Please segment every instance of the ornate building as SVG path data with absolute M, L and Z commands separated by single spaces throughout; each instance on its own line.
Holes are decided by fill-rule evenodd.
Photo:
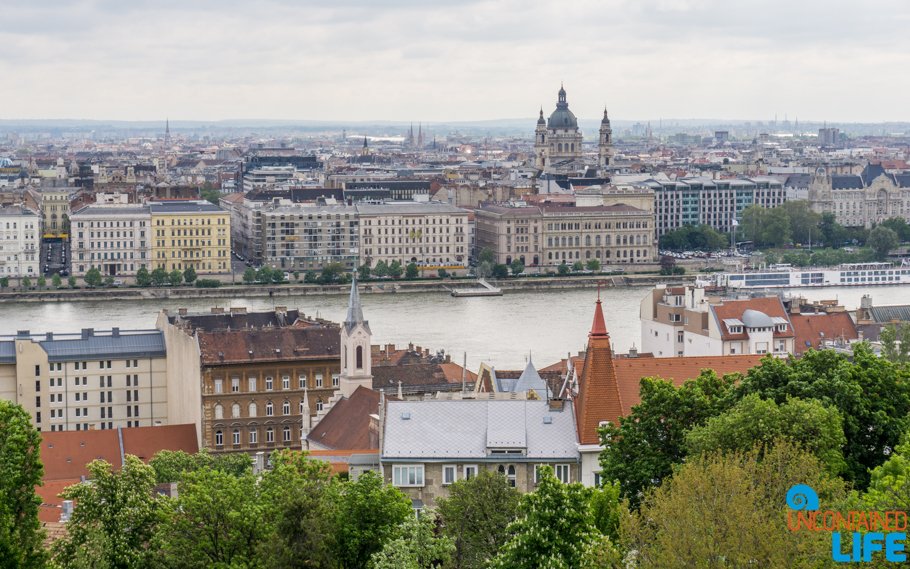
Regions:
M 598 151 L 598 165 L 601 167 L 610 167 L 614 165 L 612 137 L 612 130 L 606 107 L 605 106 L 604 113 L 599 132 Z
M 583 133 L 579 130 L 576 116 L 569 110 L 564 87 L 560 87 L 556 108 L 546 122 L 541 109 L 535 133 L 535 151 L 537 167 L 545 168 L 561 162 L 576 161 L 583 162 Z M 598 146 L 599 151 L 598 162 L 599 166 L 609 166 L 613 165 L 612 132 L 605 108 L 604 116 L 599 133 Z
M 861 227 L 870 228 L 875 224 L 892 217 L 910 218 L 910 174 L 906 173 L 893 174 L 886 172 L 879 164 L 868 164 L 860 175 L 846 174 L 832 174 L 828 168 L 819 167 L 811 178 L 808 191 L 809 199 L 813 210 L 819 213 L 830 212 L 836 215 L 839 224 L 849 227 Z

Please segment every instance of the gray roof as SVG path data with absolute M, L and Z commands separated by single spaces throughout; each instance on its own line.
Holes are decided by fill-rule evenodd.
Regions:
M 228 213 L 216 205 L 203 201 L 165 201 L 163 202 L 148 202 L 151 208 L 151 212 L 156 214 L 191 213 L 207 214 L 218 213 Z
M 540 396 L 545 396 L 547 392 L 547 384 L 540 376 L 535 368 L 529 354 L 529 360 L 527 366 L 513 386 L 509 391 L 517 392 L 526 392 L 532 389 Z
M 5 207 L 0 207 L 0 216 L 18 216 L 25 215 L 38 216 L 38 212 L 24 206 L 18 205 L 12 205 Z
M 807 189 L 809 185 L 811 178 L 810 174 L 792 174 L 787 177 L 784 186 L 788 188 L 792 188 Z
M 832 189 L 836 190 L 839 189 L 859 189 L 863 188 L 862 177 L 855 175 L 840 175 L 836 174 L 831 176 Z
M 891 320 L 896 319 L 902 322 L 910 322 L 910 305 L 892 305 L 890 306 L 875 306 L 869 309 L 869 311 L 874 321 L 881 324 L 886 324 L 891 322 Z
M 136 358 L 163 357 L 167 354 L 163 331 L 157 330 L 115 331 L 96 332 L 92 329 L 89 335 L 87 330 L 80 334 L 56 334 L 49 340 L 46 335 L 34 335 L 24 334 L 15 336 L 16 339 L 36 342 L 48 353 L 48 362 L 60 362 L 102 359 L 107 358 Z M 0 363 L 15 363 L 14 341 L 4 338 L 0 343 Z M 10 347 L 12 347 L 12 359 L 7 360 Z
M 358 204 L 357 209 L 361 216 L 368 215 L 422 215 L 445 214 L 461 214 L 468 215 L 468 211 L 446 203 L 436 202 L 406 202 L 402 201 L 383 204 Z
M 562 411 L 551 411 L 547 401 L 539 400 L 480 401 L 476 400 L 449 401 L 391 401 L 387 404 L 382 459 L 386 461 L 450 460 L 503 461 L 578 459 L 575 422 L 572 407 L 567 404 Z M 510 454 L 506 456 L 487 453 L 493 450 L 520 450 L 524 451 L 522 455 Z
M 131 205 L 123 204 L 116 205 L 90 204 L 73 211 L 71 216 L 91 215 L 95 216 L 104 215 L 119 217 L 126 215 L 150 215 L 150 209 L 148 205 L 142 204 L 135 204 Z
M 752 309 L 748 309 L 743 312 L 742 321 L 747 328 L 770 327 L 774 326 L 772 319 L 765 313 Z

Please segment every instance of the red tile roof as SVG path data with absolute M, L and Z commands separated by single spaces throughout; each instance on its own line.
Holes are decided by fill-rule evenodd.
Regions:
M 197 333 L 201 354 L 201 360 L 204 365 L 211 365 L 235 363 L 294 361 L 314 359 L 340 358 L 340 344 L 339 329 L 335 327 L 313 327 L 302 328 L 286 328 L 209 332 L 201 332 Z
M 583 445 L 598 444 L 600 441 L 596 431 L 602 421 L 618 422 L 618 418 L 623 412 L 623 406 L 613 362 L 609 335 L 606 332 L 599 298 L 595 308 L 595 315 L 586 350 L 583 370 L 579 382 L 579 392 L 575 399 L 577 427 L 579 443 Z
M 845 312 L 836 312 L 832 313 L 791 315 L 791 322 L 796 335 L 794 353 L 801 354 L 810 348 L 819 349 L 821 340 L 832 340 L 842 336 L 848 342 L 858 340 L 858 332 L 849 314 Z
M 350 398 L 343 398 L 336 402 L 320 422 L 315 425 L 307 437 L 309 441 L 335 451 L 346 450 L 367 449 L 371 448 L 370 425 L 371 420 L 370 414 L 379 415 L 380 393 L 360 386 L 351 394 Z
M 776 297 L 742 300 L 726 301 L 721 304 L 715 304 L 709 305 L 717 320 L 721 335 L 724 340 L 749 338 L 747 334 L 730 334 L 724 321 L 726 319 L 735 319 L 742 320 L 743 314 L 747 309 L 755 310 L 763 313 L 770 317 L 780 317 L 788 319 L 788 315 L 780 299 Z M 793 331 L 788 327 L 788 332 L 774 332 L 774 337 L 794 337 Z

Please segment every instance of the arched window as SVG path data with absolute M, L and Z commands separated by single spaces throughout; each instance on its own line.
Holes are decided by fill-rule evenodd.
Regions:
M 273 443 L 274 441 L 274 431 L 272 428 L 268 428 L 266 432 L 266 442 L 269 443 Z
M 595 245 L 601 245 L 601 235 L 600 237 L 599 235 L 595 237 Z
M 316 408 L 317 412 L 318 412 L 323 410 L 323 402 L 321 398 L 318 398 L 316 404 Z
M 363 364 L 363 346 L 356 346 L 356 369 L 363 369 L 364 365 Z
M 596 252 L 595 250 L 595 257 L 599 259 L 601 257 L 601 253 L 598 249 Z
M 305 412 L 305 409 L 304 400 L 300 400 L 299 406 L 300 414 L 304 414 L 309 411 L 307 409 Z
M 606 252 L 605 250 L 605 258 L 610 258 L 611 256 L 611 251 L 607 250 Z
M 623 258 L 627 258 L 628 256 L 628 252 L 627 250 L 623 250 Z
M 553 258 L 553 253 L 551 252 L 549 252 L 548 255 L 549 260 L 552 260 Z
M 580 244 L 580 237 L 576 236 L 574 242 L 575 240 L 575 246 L 579 246 Z
M 232 405 L 232 418 L 239 418 L 240 416 L 240 406 L 237 402 Z
M 514 465 L 510 465 L 507 469 L 504 465 L 499 465 L 498 472 L 507 478 L 509 485 L 514 488 L 516 483 L 516 470 Z
M 258 441 L 258 433 L 257 429 L 254 428 L 250 430 L 249 435 L 249 442 L 252 444 L 256 444 Z
M 636 244 L 639 245 L 641 244 L 641 235 L 636 235 Z
M 558 146 L 558 151 L 562 152 L 562 145 L 563 147 L 562 143 L 559 143 Z
M 241 441 L 240 440 L 240 430 L 238 429 L 234 429 L 232 433 L 232 443 L 236 445 L 239 445 Z
M 256 417 L 258 412 L 257 404 L 255 402 L 251 402 L 249 406 L 249 416 L 252 417 Z
M 622 244 L 624 245 L 628 244 L 628 236 L 624 235 L 622 237 Z
M 215 407 L 215 419 L 222 419 L 223 417 L 223 409 L 222 405 L 218 404 Z
M 591 236 L 589 235 L 587 235 L 585 239 L 585 244 L 586 246 L 590 246 L 591 244 Z
M 284 427 L 283 433 L 284 437 L 283 439 L 286 443 L 287 442 L 291 441 L 291 428 L 289 427 Z
M 290 404 L 288 401 L 284 401 L 282 407 L 283 415 L 290 415 Z
M 270 401 L 266 405 L 266 416 L 273 416 L 274 412 L 273 405 Z
M 574 151 L 574 143 L 572 143 L 571 146 L 571 150 Z
M 604 240 L 604 244 L 607 245 L 611 245 L 611 236 L 607 235 L 609 236 L 605 236 Z
M 552 246 L 553 245 L 553 241 L 552 237 L 549 237 L 548 240 L 548 246 Z
M 578 259 L 580 258 L 580 253 L 581 252 L 577 251 L 575 253 L 575 258 Z
M 588 250 L 586 252 L 586 259 L 590 259 L 591 257 L 591 252 L 592 251 Z
M 215 434 L 215 442 L 216 446 L 219 446 L 223 445 L 223 434 L 221 430 L 217 430 Z

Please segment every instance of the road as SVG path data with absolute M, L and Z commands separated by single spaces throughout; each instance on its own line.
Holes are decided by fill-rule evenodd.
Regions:
M 52 242 L 52 243 L 43 242 L 41 246 L 41 264 L 44 269 L 43 273 L 46 277 L 50 277 L 57 273 L 61 274 L 62 278 L 64 276 L 62 272 L 67 265 L 67 256 L 70 248 L 69 243 Z

